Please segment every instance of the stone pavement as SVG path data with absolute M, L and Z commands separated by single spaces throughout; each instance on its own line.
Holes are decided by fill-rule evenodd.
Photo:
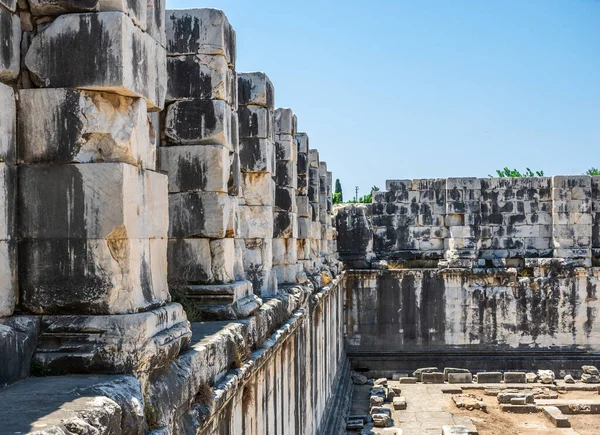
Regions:
M 438 435 L 442 433 L 442 426 L 447 425 L 463 425 L 467 427 L 472 426 L 471 420 L 467 417 L 459 416 L 454 416 L 444 409 L 453 404 L 451 400 L 452 395 L 442 393 L 441 388 L 446 387 L 448 385 L 436 384 L 401 384 L 402 396 L 406 397 L 407 405 L 407 410 L 393 411 L 394 427 L 400 427 L 403 431 L 403 435 L 426 435 L 433 434 Z M 390 385 L 396 384 L 392 381 Z

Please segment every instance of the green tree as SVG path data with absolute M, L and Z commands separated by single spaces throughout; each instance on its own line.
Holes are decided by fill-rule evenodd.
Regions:
M 600 176 L 600 169 L 598 169 L 594 167 L 592 167 L 586 171 L 585 175 L 594 176 Z
M 335 185 L 334 196 L 334 203 L 342 203 L 343 201 L 343 196 L 341 184 L 339 179 L 336 179 Z M 338 196 L 339 202 L 336 202 L 336 194 L 340 194 Z
M 529 168 L 526 168 L 526 172 L 522 173 L 516 169 L 512 169 L 512 170 L 507 167 L 503 168 L 505 169 L 496 170 L 498 177 L 503 178 L 509 178 L 532 177 L 544 177 L 544 171 L 533 171 Z M 489 175 L 490 179 L 494 177 L 493 175 Z

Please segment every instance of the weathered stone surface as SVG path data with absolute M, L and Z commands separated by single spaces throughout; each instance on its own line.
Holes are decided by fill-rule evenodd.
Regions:
M 0 36 L 2 40 L 0 47 L 0 81 L 5 82 L 11 82 L 17 78 L 20 68 L 20 60 L 21 52 L 20 48 L 21 40 L 21 23 L 18 15 L 12 13 L 7 9 L 0 5 Z
M 37 86 L 49 88 L 76 88 L 112 92 L 126 96 L 143 97 L 151 110 L 159 110 L 163 108 L 166 89 L 166 52 L 154 39 L 135 26 L 125 14 L 118 12 L 107 12 L 98 14 L 94 13 L 61 15 L 42 30 L 33 39 L 25 59 L 25 63 Z M 78 59 L 68 69 L 64 69 L 64 59 Z
M 297 185 L 297 167 L 295 161 L 278 160 L 276 164 L 276 175 L 275 179 L 278 186 L 290 187 L 296 189 Z
M 201 144 L 222 145 L 233 151 L 231 120 L 232 116 L 229 104 L 221 100 L 185 100 L 176 102 L 168 106 L 165 124 L 165 133 L 170 142 L 183 145 Z
M 295 191 L 293 188 L 277 186 L 275 194 L 275 210 L 288 212 L 295 213 L 297 212 L 296 199 Z
M 541 383 L 548 384 L 549 384 L 553 383 L 555 379 L 555 375 L 553 371 L 551 370 L 538 370 L 537 375 Z
M 170 218 L 169 237 L 174 238 L 199 237 L 218 238 L 233 237 L 235 233 L 234 223 L 236 219 L 237 208 L 235 198 L 224 193 L 199 191 L 178 193 L 169 195 L 169 214 Z
M 273 238 L 298 238 L 298 225 L 297 214 L 288 212 L 280 211 L 273 211 Z
M 226 59 L 222 56 L 200 54 L 172 57 L 167 58 L 168 86 L 166 100 L 170 101 L 184 99 L 223 100 L 230 104 L 234 103 L 235 79 L 235 72 L 228 67 Z
M 230 154 L 228 149 L 220 145 L 192 145 L 188 146 L 172 146 L 159 148 L 159 169 L 168 173 L 168 184 L 170 193 L 175 193 L 189 191 L 199 191 L 228 193 L 230 172 Z
M 274 145 L 272 141 L 266 139 L 252 138 L 240 138 L 240 166 L 242 172 L 263 172 L 274 173 L 275 169 L 274 152 Z
M 146 32 L 163 47 L 166 47 L 167 42 L 166 39 L 166 31 L 165 8 L 166 0 L 148 0 L 147 3 Z
M 399 397 L 394 397 L 392 402 L 394 410 L 405 410 L 407 406 L 406 399 L 402 396 L 397 396 Z
M 167 205 L 167 179 L 165 175 L 150 171 L 141 171 L 132 165 L 117 163 L 98 163 L 94 164 L 45 165 L 24 165 L 19 169 L 20 237 L 27 239 L 104 239 L 106 243 L 115 243 L 119 240 L 132 239 L 166 238 L 168 226 Z
M 55 314 L 112 314 L 131 313 L 161 305 L 169 299 L 166 276 L 167 268 L 167 239 L 69 239 L 53 239 L 23 240 L 18 243 L 19 269 L 20 306 L 27 311 L 40 314 L 46 313 Z
M 261 238 L 262 239 L 269 239 L 273 237 L 273 226 L 274 224 L 272 207 L 268 206 L 248 206 L 240 205 L 238 209 L 240 229 L 240 238 L 249 239 Z
M 477 383 L 481 384 L 488 383 L 501 383 L 502 381 L 502 373 L 500 372 L 478 372 L 477 375 Z
M 239 106 L 238 110 L 239 124 L 239 134 L 240 138 L 256 138 L 273 140 L 273 114 L 272 110 L 266 108 L 255 106 Z
M 367 377 L 356 372 L 352 372 L 351 375 L 351 377 L 353 384 L 358 385 L 363 385 L 367 383 L 368 379 Z
M 452 384 L 467 383 L 472 383 L 473 379 L 471 373 L 449 373 L 448 376 L 448 382 Z
M 283 134 L 293 136 L 296 134 L 297 126 L 297 119 L 292 110 L 288 108 L 279 108 L 274 111 L 275 131 L 279 134 Z
M 153 169 L 155 165 L 155 150 L 150 141 L 146 104 L 143 99 L 125 97 L 108 93 L 67 89 L 24 89 L 19 92 L 19 163 L 80 163 L 121 162 Z
M 0 5 L 4 6 L 5 7 L 9 10 L 14 13 L 16 11 L 17 5 L 17 0 L 0 0 Z
M 186 287 L 184 291 L 188 298 L 197 304 L 197 308 L 200 312 L 200 318 L 197 320 L 208 321 L 231 320 L 244 318 L 252 314 L 262 306 L 262 301 L 253 294 L 252 283 L 248 281 L 238 281 L 229 284 L 207 285 L 191 285 Z
M 585 375 L 586 374 L 597 376 L 600 375 L 600 371 L 594 366 L 589 365 L 586 365 L 582 366 L 582 371 Z
M 185 313 L 179 304 L 172 303 L 148 312 L 118 316 L 104 315 L 43 316 L 41 322 L 40 338 L 34 359 L 40 366 L 52 373 L 120 373 L 147 372 L 164 366 L 189 345 L 191 334 Z
M 12 315 L 17 302 L 18 296 L 17 273 L 17 241 L 0 241 L 0 318 Z
M 448 380 L 448 375 L 451 373 L 469 373 L 471 372 L 467 369 L 458 368 L 446 367 L 443 372 L 444 372 L 444 376 L 446 381 Z
M 570 423 L 567 416 L 562 413 L 559 408 L 552 406 L 545 406 L 541 408 L 545 417 L 551 421 L 555 427 L 566 428 L 571 427 Z
M 234 265 L 235 261 L 234 244 L 234 239 L 207 239 L 195 238 L 193 239 L 170 239 L 168 245 L 168 261 L 169 284 L 172 291 L 177 290 L 188 283 L 228 283 L 234 281 Z
M 277 289 L 277 283 L 276 278 L 272 272 L 273 246 L 272 239 L 268 238 L 265 239 L 256 238 L 252 239 L 247 239 L 243 240 L 242 250 L 243 266 L 247 279 L 251 281 L 255 294 L 267 296 L 273 295 Z
M 17 214 L 17 166 L 4 163 L 0 163 L 0 241 L 5 241 L 15 239 L 15 226 Z
M 507 383 L 526 383 L 526 373 L 524 372 L 505 372 L 504 375 L 504 382 Z
M 30 362 L 36 347 L 39 324 L 39 318 L 34 316 L 23 316 L 18 315 L 6 318 L 0 318 L 0 351 L 4 357 L 0 359 L 0 388 L 24 378 L 30 376 Z
M 275 184 L 270 173 L 266 172 L 244 172 L 241 177 L 242 181 L 242 196 L 240 199 L 244 205 L 253 206 L 271 206 L 274 204 L 275 196 Z
M 440 372 L 423 372 L 421 375 L 421 379 L 423 383 L 429 383 L 440 384 L 444 383 L 444 374 Z
M 16 153 L 16 107 L 14 91 L 11 87 L 0 83 L 0 106 L 2 109 L 0 112 L 0 162 L 9 163 L 15 163 Z
M 141 435 L 145 424 L 144 409 L 144 399 L 139 381 L 134 376 L 105 376 L 80 376 L 34 377 L 4 389 L 0 393 L 0 399 L 4 405 L 0 411 L 0 419 L 3 423 L 2 429 L 8 433 L 63 434 L 70 433 L 111 433 L 117 435 Z
M 241 106 L 255 106 L 264 107 L 273 110 L 274 108 L 274 87 L 267 75 L 261 72 L 253 72 L 249 73 L 238 73 L 238 104 Z
M 70 0 L 30 0 L 28 1 L 32 15 L 37 16 L 59 15 L 77 13 L 102 11 L 101 12 L 113 11 L 126 13 L 132 19 L 135 24 L 143 30 L 146 30 L 149 8 L 147 2 L 143 0 L 80 0 L 76 1 Z
M 236 55 L 236 40 L 234 31 L 223 11 L 216 9 L 202 8 L 198 9 L 166 10 L 166 16 L 167 48 L 170 55 L 201 54 L 220 55 L 225 57 L 230 66 L 234 67 Z

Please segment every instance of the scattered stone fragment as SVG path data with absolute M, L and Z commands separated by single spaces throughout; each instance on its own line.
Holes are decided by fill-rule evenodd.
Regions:
M 545 417 L 551 421 L 554 425 L 556 427 L 566 428 L 571 427 L 568 417 L 563 414 L 557 407 L 551 406 L 545 406 L 541 408 Z
M 486 406 L 480 397 L 472 394 L 458 394 L 452 396 L 453 401 L 459 409 L 465 409 L 470 411 L 475 410 L 479 410 L 486 411 Z
M 535 383 L 538 379 L 538 375 L 532 372 L 530 372 L 526 374 L 526 379 L 527 383 Z
M 448 387 L 443 387 L 441 388 L 441 392 L 444 394 L 462 394 L 463 392 L 462 388 L 461 387 L 451 386 L 446 386 Z
M 530 404 L 524 405 L 500 404 L 500 410 L 504 412 L 517 413 L 521 414 L 530 413 L 535 413 L 540 411 L 537 406 Z
M 576 383 L 575 382 L 575 380 L 572 375 L 568 374 L 566 375 L 565 375 L 563 379 L 565 383 L 572 384 Z
M 367 383 L 368 379 L 367 377 L 361 374 L 356 372 L 352 372 L 351 375 L 351 377 L 353 384 L 358 385 L 363 385 Z
M 382 406 L 384 402 L 384 398 L 380 396 L 371 396 L 370 399 L 370 405 L 371 407 L 376 406 Z
M 390 425 L 391 421 L 391 417 L 387 414 L 382 414 L 376 413 L 378 414 L 372 414 L 373 423 L 375 427 L 386 427 Z
M 396 386 L 392 386 L 394 387 L 391 387 L 392 391 L 397 395 L 400 395 L 401 393 L 401 388 Z
M 442 435 L 468 435 L 469 433 L 468 429 L 464 426 L 460 425 L 444 425 L 442 428 Z
M 395 410 L 405 410 L 407 406 L 406 400 L 404 396 L 393 397 L 393 406 Z
M 470 373 L 466 373 L 460 372 L 462 373 L 449 373 L 448 376 L 448 382 L 452 384 L 457 384 L 472 383 L 473 379 L 472 378 L 472 374 Z
M 600 376 L 598 375 L 594 375 L 586 373 L 583 373 L 581 377 L 581 381 L 584 383 L 589 383 L 591 384 L 600 383 Z
M 502 373 L 500 372 L 478 372 L 477 375 L 477 383 L 481 384 L 488 383 L 501 383 L 502 381 Z
M 346 425 L 346 430 L 355 431 L 362 430 L 365 424 L 362 419 L 348 419 Z
M 558 398 L 558 393 L 555 391 L 549 389 L 549 388 L 544 387 L 542 388 L 536 388 L 532 390 L 531 391 L 534 396 L 534 399 L 554 399 Z
M 513 398 L 525 398 L 527 403 L 534 403 L 534 395 L 531 393 L 526 391 L 511 389 L 507 389 L 498 393 L 497 397 L 499 404 L 509 404 Z
M 537 375 L 541 383 L 545 384 L 549 384 L 553 383 L 555 379 L 555 375 L 553 371 L 551 370 L 538 370 Z
M 484 395 L 491 396 L 497 396 L 500 392 L 504 391 L 502 389 L 492 388 L 487 388 L 485 389 L 484 390 Z
M 527 381 L 525 372 L 505 372 L 504 375 L 504 382 L 508 384 L 509 383 L 526 383 Z
M 425 368 L 420 368 L 414 371 L 412 375 L 414 377 L 418 380 L 416 381 L 422 381 L 422 375 L 423 373 L 427 373 L 438 372 L 438 368 L 436 367 L 429 367 Z
M 447 381 L 449 380 L 449 374 L 454 373 L 466 373 L 470 374 L 471 373 L 468 369 L 456 368 L 444 368 L 444 380 Z
M 374 380 L 374 385 L 377 386 L 387 386 L 388 384 L 388 380 L 385 378 L 381 378 Z
M 414 384 L 419 380 L 415 377 L 402 377 L 398 380 L 399 384 Z
M 582 368 L 583 373 L 596 376 L 600 375 L 600 371 L 594 366 L 584 365 Z
M 443 384 L 444 382 L 444 374 L 440 372 L 433 372 L 429 373 L 422 373 L 422 383 Z

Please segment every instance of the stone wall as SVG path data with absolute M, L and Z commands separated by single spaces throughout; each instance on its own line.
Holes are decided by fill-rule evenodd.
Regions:
M 275 87 L 263 72 L 236 72 L 236 33 L 223 12 L 215 9 L 165 10 L 164 0 L 0 1 L 0 356 L 0 397 L 11 405 L 0 416 L 15 432 L 57 433 L 62 431 L 125 434 L 158 433 L 279 433 L 316 434 L 335 424 L 325 421 L 337 385 L 347 373 L 343 332 L 343 293 L 333 241 L 331 175 L 315 149 L 309 148 L 307 133 L 297 132 L 298 120 L 290 109 L 275 109 Z M 27 418 L 16 419 L 10 409 L 20 408 L 16 391 L 24 385 L 44 396 L 45 407 L 30 406 Z M 99 399 L 58 403 L 80 393 Z M 47 411 L 55 405 L 63 414 Z
M 372 204 L 338 206 L 334 218 L 338 232 L 338 253 L 348 268 L 346 290 L 348 351 L 354 365 L 401 370 L 420 365 L 448 364 L 449 359 L 478 369 L 521 368 L 535 364 L 552 364 L 556 367 L 576 367 L 583 360 L 597 357 L 600 344 L 599 306 L 596 290 L 599 284 L 597 214 L 598 177 L 578 176 L 547 178 L 484 179 L 464 178 L 422 180 L 388 180 L 385 192 L 374 192 Z
M 367 259 L 378 257 L 421 267 L 425 265 L 436 266 L 439 261 L 450 267 L 490 266 L 497 267 L 521 265 L 524 258 L 568 258 L 588 266 L 600 255 L 600 240 L 598 236 L 598 185 L 600 177 L 580 176 L 556 176 L 552 177 L 483 179 L 471 178 L 427 179 L 419 180 L 387 180 L 386 191 L 374 192 L 373 201 L 363 211 L 343 210 L 338 216 L 338 228 L 360 225 L 359 221 L 352 221 L 346 213 L 358 213 L 367 218 L 366 233 L 372 232 L 372 247 L 366 239 L 359 251 L 350 241 L 349 237 L 356 237 L 356 232 L 345 232 L 337 243 L 348 247 L 339 249 L 342 256 Z

